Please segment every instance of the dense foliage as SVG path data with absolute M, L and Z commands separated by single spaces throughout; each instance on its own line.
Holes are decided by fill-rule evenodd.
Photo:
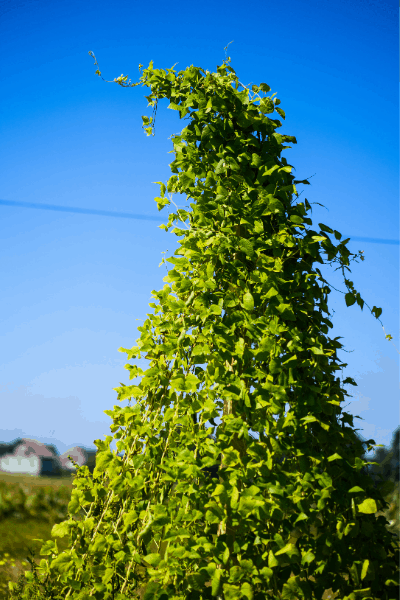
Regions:
M 56 539 L 43 545 L 41 566 L 12 597 L 128 600 L 144 593 L 145 600 L 266 599 L 320 599 L 329 587 L 343 600 L 362 598 L 392 600 L 398 595 L 398 543 L 386 527 L 387 519 L 375 514 L 386 507 L 382 486 L 375 487 L 365 468 L 363 445 L 355 433 L 352 416 L 341 409 L 352 379 L 339 380 L 344 365 L 337 356 L 342 344 L 328 335 L 332 327 L 328 305 L 329 285 L 318 266 L 333 263 L 343 272 L 347 305 L 365 303 L 347 276 L 354 259 L 340 233 L 321 223 L 314 229 L 309 201 L 300 202 L 296 184 L 291 165 L 280 155 L 296 138 L 276 133 L 285 114 L 265 83 L 250 89 L 240 83 L 227 58 L 214 74 L 193 66 L 182 71 L 154 69 L 151 62 L 136 84 L 122 76 L 114 80 L 123 86 L 145 85 L 151 89 L 147 100 L 154 109 L 153 117 L 143 117 L 145 132 L 152 135 L 157 102 L 164 98 L 188 123 L 179 135 L 172 136 L 174 158 L 168 183 L 160 183 L 159 209 L 173 204 L 172 194 L 183 194 L 191 204 L 170 214 L 165 230 L 173 228 L 181 246 L 168 261 L 171 265 L 162 290 L 153 292 L 152 312 L 141 327 L 137 345 L 125 351 L 129 360 L 144 357 L 150 362 L 146 371 L 131 363 L 126 366 L 136 384 L 117 387 L 119 401 L 133 397 L 135 404 L 104 411 L 113 418 L 110 437 L 95 442 L 99 450 L 93 475 L 86 467 L 78 469 L 69 506 L 69 519 L 53 528 L 53 537 L 70 536 L 70 549 L 59 554 Z M 113 437 L 123 458 L 109 450 Z M 378 319 L 382 310 L 373 306 L 372 312 Z M 370 452 L 373 439 L 365 442 Z M 75 516 L 83 508 L 85 517 Z

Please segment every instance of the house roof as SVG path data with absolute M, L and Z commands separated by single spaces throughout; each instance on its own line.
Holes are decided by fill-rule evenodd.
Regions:
M 21 438 L 19 444 L 15 448 L 13 454 L 17 456 L 29 456 L 33 454 L 40 457 L 45 458 L 53 458 L 57 456 L 56 452 L 50 447 L 43 443 L 33 439 L 27 438 Z

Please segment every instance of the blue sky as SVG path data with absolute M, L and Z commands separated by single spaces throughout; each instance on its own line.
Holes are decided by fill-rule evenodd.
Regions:
M 243 84 L 266 82 L 279 97 L 287 118 L 279 132 L 296 136 L 298 144 L 284 153 L 299 179 L 311 176 L 311 186 L 298 186 L 303 198 L 326 205 L 326 209 L 314 205 L 314 223 L 323 222 L 352 237 L 351 251 L 364 250 L 366 261 L 354 265 L 351 279 L 368 304 L 382 307 L 384 327 L 398 349 L 398 296 L 399 246 L 395 243 L 374 243 L 363 238 L 399 240 L 398 182 L 398 10 L 394 2 L 357 0 L 257 2 L 251 4 L 205 1 L 184 6 L 157 1 L 148 4 L 122 0 L 111 2 L 64 0 L 10 0 L 0 3 L 0 75 L 2 114 L 0 149 L 1 165 L 0 200 L 133 213 L 157 218 L 157 186 L 151 182 L 168 180 L 172 135 L 184 127 L 176 113 L 159 104 L 155 138 L 147 138 L 141 127 L 141 115 L 149 114 L 144 88 L 125 89 L 98 79 L 89 50 L 94 52 L 106 80 L 127 73 L 134 81 L 139 77 L 138 64 L 154 60 L 155 67 L 185 69 L 190 63 L 212 71 L 222 62 L 228 42 L 232 64 Z M 109 434 L 110 418 L 102 412 L 117 403 L 113 388 L 128 380 L 124 356 L 117 348 L 135 346 L 138 325 L 146 316 L 152 290 L 162 288 L 165 267 L 158 268 L 164 250 L 173 253 L 177 245 L 175 236 L 158 229 L 156 221 L 50 211 L 0 204 L 1 295 L 0 360 L 1 442 L 23 435 L 56 444 L 60 452 L 78 443 L 93 448 L 93 440 Z M 399 422 L 398 379 L 398 353 L 367 309 L 346 308 L 342 293 L 331 293 L 331 307 L 335 310 L 332 336 L 343 335 L 348 365 L 346 372 L 359 383 L 346 410 L 365 419 L 355 421 L 363 436 L 388 445 Z M 331 271 L 328 279 L 343 290 L 339 277 Z

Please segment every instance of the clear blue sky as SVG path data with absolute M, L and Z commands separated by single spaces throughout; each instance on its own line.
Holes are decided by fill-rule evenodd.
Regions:
M 287 115 L 280 132 L 297 137 L 298 145 L 284 153 L 299 179 L 312 176 L 310 186 L 299 186 L 307 200 L 324 204 L 327 210 L 314 205 L 314 218 L 356 238 L 349 246 L 353 251 L 364 250 L 366 260 L 354 266 L 352 281 L 368 303 L 383 308 L 382 321 L 398 347 L 398 299 L 399 245 L 357 240 L 361 238 L 399 240 L 398 182 L 398 9 L 394 2 L 372 0 L 294 1 L 170 3 L 160 2 L 49 0 L 4 0 L 0 2 L 1 158 L 0 200 L 45 204 L 158 216 L 154 198 L 160 189 L 151 182 L 167 180 L 172 159 L 170 135 L 183 129 L 177 113 L 161 103 L 158 109 L 155 138 L 147 138 L 141 127 L 141 115 L 149 114 L 144 88 L 125 89 L 98 79 L 89 51 L 94 51 L 106 80 L 124 73 L 137 80 L 139 62 L 146 66 L 153 58 L 155 67 L 184 69 L 191 64 L 213 71 L 223 60 L 227 43 L 233 66 L 243 84 L 267 82 Z M 0 304 L 0 393 L 1 409 L 0 440 L 7 441 L 23 435 L 56 444 L 61 453 L 75 443 L 93 447 L 93 440 L 109 434 L 110 418 L 102 412 L 117 403 L 113 388 L 128 380 L 124 357 L 117 348 L 135 346 L 138 326 L 148 311 L 151 291 L 162 287 L 165 267 L 158 268 L 163 251 L 175 251 L 176 237 L 157 228 L 158 222 L 58 212 L 0 205 L 1 287 Z M 331 293 L 331 306 L 335 311 L 333 336 L 342 335 L 347 351 L 348 372 L 359 384 L 347 409 L 365 420 L 356 422 L 365 438 L 373 437 L 377 443 L 390 444 L 392 433 L 399 423 L 398 354 L 367 309 L 346 308 L 342 294 Z M 332 271 L 329 279 L 344 289 Z

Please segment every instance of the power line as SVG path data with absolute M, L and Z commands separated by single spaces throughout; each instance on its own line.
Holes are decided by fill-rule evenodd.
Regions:
M 36 209 L 64 212 L 111 217 L 124 218 L 162 222 L 164 218 L 160 216 L 144 215 L 130 213 L 109 211 L 93 209 L 88 209 L 77 207 L 69 207 L 47 204 L 12 201 L 4 200 L 0 199 L 0 205 Z M 382 244 L 399 245 L 399 240 L 392 239 L 376 238 L 353 236 L 343 236 L 346 237 L 350 237 L 350 241 L 356 241 L 361 242 Z
M 124 218 L 155 221 L 159 222 L 163 220 L 162 217 L 147 215 L 140 215 L 122 212 L 116 212 L 93 209 L 88 209 L 76 207 L 68 207 L 55 205 L 23 202 L 3 200 L 0 199 L 0 205 L 9 206 L 56 211 L 63 212 L 67 212 L 81 214 L 89 214 L 101 216 Z
M 399 245 L 400 241 L 399 240 L 391 239 L 377 238 L 363 237 L 355 236 L 343 235 L 344 238 L 350 237 L 350 241 L 368 242 L 373 243 L 382 244 Z

